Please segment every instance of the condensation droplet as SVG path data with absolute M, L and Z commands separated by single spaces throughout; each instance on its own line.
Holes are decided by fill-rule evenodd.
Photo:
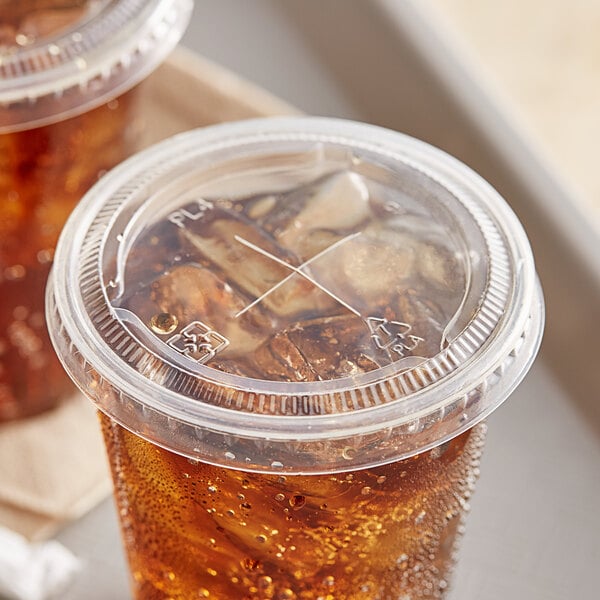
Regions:
M 385 482 L 386 480 L 386 476 L 384 475 L 380 476 L 376 480 L 378 484 L 381 484 Z
M 50 44 L 48 47 L 48 51 L 52 56 L 56 56 L 60 54 L 60 47 L 55 44 Z
M 31 42 L 31 38 L 25 34 L 21 33 L 18 33 L 15 37 L 15 39 L 16 43 L 20 46 L 25 46 Z
M 300 509 L 305 505 L 306 501 L 306 500 L 305 496 L 297 494 L 297 495 L 292 496 L 289 501 L 290 506 L 295 510 L 299 510 Z
M 361 494 L 364 495 L 370 495 L 372 492 L 372 488 L 368 486 L 366 486 L 361 489 Z
M 281 502 L 285 500 L 285 496 L 283 493 L 279 493 L 275 495 L 275 500 L 279 502 Z
M 151 328 L 155 333 L 163 335 L 171 333 L 178 327 L 178 321 L 177 316 L 169 313 L 158 313 L 151 318 L 149 324 Z
M 43 250 L 38 251 L 36 256 L 39 263 L 42 264 L 47 264 L 52 261 L 54 253 L 52 249 L 41 249 Z
M 5 278 L 10 281 L 13 280 L 18 280 L 24 278 L 26 274 L 26 268 L 22 265 L 18 264 L 10 267 L 7 267 L 4 271 Z
M 256 536 L 256 540 L 260 543 L 264 543 L 267 541 L 267 537 L 263 534 L 259 534 L 261 535 Z
M 18 306 L 14 308 L 13 313 L 13 317 L 15 320 L 22 321 L 26 319 L 29 313 L 27 307 L 23 306 Z
M 207 488 L 210 493 L 216 493 L 218 490 L 218 488 L 214 485 L 210 484 Z
M 350 447 L 345 447 L 342 451 L 342 457 L 346 460 L 350 460 L 356 455 L 356 451 L 354 448 Z
M 235 458 L 235 454 L 231 452 L 227 452 L 226 451 L 225 456 L 228 460 L 234 460 Z
M 274 461 L 271 463 L 271 467 L 275 469 L 279 469 L 283 468 L 283 463 L 282 463 L 279 461 Z
M 242 561 L 242 565 L 246 570 L 253 571 L 257 570 L 260 566 L 260 561 L 255 559 L 249 558 L 247 558 Z

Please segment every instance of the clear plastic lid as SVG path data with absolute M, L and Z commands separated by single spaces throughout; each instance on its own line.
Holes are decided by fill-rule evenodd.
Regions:
M 126 91 L 147 76 L 178 42 L 187 24 L 192 8 L 192 0 L 21 0 L 0 4 L 0 132 L 8 132 L 46 124 L 90 109 Z
M 475 424 L 502 402 L 527 372 L 540 342 L 543 317 L 542 299 L 528 242 L 515 216 L 495 191 L 467 167 L 438 150 L 403 135 L 367 125 L 329 119 L 297 118 L 247 121 L 194 131 L 171 139 L 125 162 L 90 191 L 69 221 L 58 246 L 48 299 L 50 331 L 64 364 L 84 392 L 116 421 L 155 443 L 196 459 L 253 470 L 311 472 L 344 470 L 407 457 L 442 443 Z

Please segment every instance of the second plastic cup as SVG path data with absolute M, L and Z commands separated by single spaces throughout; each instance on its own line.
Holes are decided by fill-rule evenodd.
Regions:
M 344 121 L 299 118 L 250 121 L 206 129 L 175 137 L 131 159 L 108 175 L 91 191 L 69 221 L 59 245 L 48 295 L 48 317 L 56 349 L 70 374 L 102 412 L 101 420 L 114 479 L 116 499 L 136 598 L 352 599 L 441 597 L 447 587 L 458 534 L 476 478 L 485 429 L 480 421 L 510 395 L 531 365 L 542 335 L 543 305 L 528 241 L 513 213 L 492 188 L 462 164 L 426 144 L 383 129 Z
M 44 320 L 44 290 L 59 233 L 73 207 L 99 176 L 141 148 L 142 127 L 140 104 L 144 96 L 140 83 L 172 49 L 185 28 L 191 7 L 190 0 L 71 0 L 21 0 L 0 3 L 0 422 L 39 413 L 69 396 L 74 390 L 52 351 Z

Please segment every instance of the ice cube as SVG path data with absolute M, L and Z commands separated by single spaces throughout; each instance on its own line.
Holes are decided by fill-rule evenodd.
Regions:
M 228 365 L 221 363 L 222 369 L 256 378 L 279 381 L 307 381 L 326 380 L 359 374 L 375 369 L 380 365 L 375 361 L 379 353 L 372 341 L 369 329 L 362 319 L 350 313 L 342 315 L 313 319 L 298 323 L 289 329 L 274 334 L 252 353 Z
M 283 245 L 294 250 L 302 256 L 306 257 L 306 240 L 316 230 L 326 229 L 330 231 L 336 231 L 341 238 L 348 230 L 353 230 L 369 216 L 369 195 L 367 187 L 361 177 L 355 173 L 346 171 L 333 175 L 313 186 L 312 193 L 308 194 L 308 189 L 304 192 L 307 196 L 299 213 L 280 231 L 276 235 L 279 242 Z M 323 247 L 315 247 L 313 238 L 309 255 L 322 251 Z M 325 242 L 331 244 L 331 239 Z
M 396 235 L 387 235 L 384 228 L 372 224 L 357 236 L 340 245 L 333 251 L 324 255 L 311 263 L 313 274 L 321 283 L 352 306 L 363 315 L 368 316 L 375 308 L 386 305 L 398 289 L 405 287 L 415 268 L 415 253 L 411 244 Z
M 247 305 L 248 300 L 209 269 L 193 264 L 184 264 L 150 281 L 145 285 L 131 290 L 120 299 L 119 307 L 129 310 L 155 334 L 166 340 L 171 336 L 178 333 L 193 323 L 200 323 L 205 328 L 213 331 L 227 340 L 227 347 L 222 349 L 244 354 L 251 352 L 263 342 L 272 325 L 268 316 L 259 309 L 246 314 L 243 318 L 235 319 L 234 316 Z
M 260 298 L 260 304 L 276 315 L 293 315 L 317 308 L 325 310 L 336 302 L 303 277 L 293 271 L 298 264 L 298 259 L 291 253 L 274 243 L 272 239 L 257 227 L 233 218 L 215 220 L 200 233 L 189 230 L 183 230 L 183 234 L 192 245 L 221 270 L 224 279 L 232 286 L 246 293 L 250 299 L 248 303 Z
M 445 295 L 457 295 L 463 293 L 466 285 L 464 271 L 457 255 L 442 244 L 421 244 L 418 249 L 418 267 L 419 273 L 424 282 L 425 282 L 437 291 Z

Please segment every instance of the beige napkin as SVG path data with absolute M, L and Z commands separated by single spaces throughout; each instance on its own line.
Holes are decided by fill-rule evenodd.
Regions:
M 110 480 L 102 441 L 94 408 L 89 401 L 77 395 L 54 410 L 32 418 L 0 426 L 0 524 L 17 532 L 32 540 L 39 540 L 49 537 L 65 522 L 79 517 L 110 493 Z

